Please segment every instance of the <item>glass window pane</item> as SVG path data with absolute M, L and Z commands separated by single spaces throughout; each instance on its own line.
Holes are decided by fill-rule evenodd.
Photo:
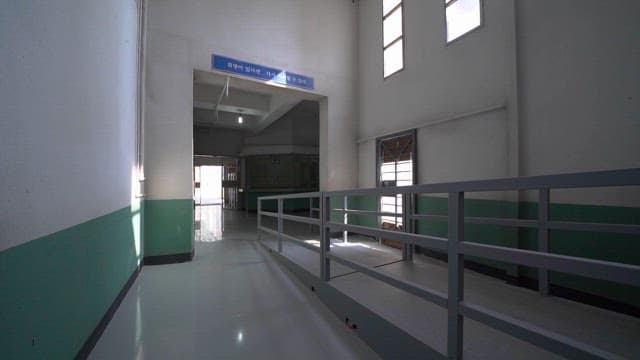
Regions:
M 392 163 L 385 163 L 381 165 L 381 171 L 384 172 L 394 172 L 395 170 L 395 163 L 391 162 Z
M 402 69 L 403 67 L 403 40 L 401 39 L 386 49 L 384 51 L 384 78 Z
M 448 5 L 446 9 L 447 35 L 447 42 L 454 40 L 479 26 L 481 22 L 480 0 L 458 0 Z
M 381 204 L 386 205 L 395 205 L 396 203 L 396 199 L 393 197 L 385 196 L 381 198 Z
M 396 6 L 401 3 L 402 0 L 383 0 L 383 16 L 387 14 L 390 11 Z
M 386 212 L 393 213 L 395 212 L 395 205 L 382 205 L 381 208 L 382 212 Z
M 402 7 L 400 7 L 392 13 L 383 21 L 383 46 L 385 47 L 393 41 L 402 35 Z
M 381 179 L 383 181 L 391 181 L 396 180 L 395 177 L 395 173 L 383 173 Z
M 397 168 L 399 172 L 410 171 L 412 171 L 412 161 L 402 161 L 397 163 Z

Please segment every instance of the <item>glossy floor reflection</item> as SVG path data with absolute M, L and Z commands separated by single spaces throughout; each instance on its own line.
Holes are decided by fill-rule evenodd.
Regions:
M 196 243 L 195 259 L 190 263 L 145 267 L 126 297 L 91 354 L 90 359 L 373 359 L 378 356 L 354 334 L 309 291 L 283 270 L 273 260 L 255 241 L 256 218 L 237 211 L 222 210 L 225 228 L 217 242 L 205 237 Z M 208 217 L 203 216 L 203 226 Z
M 195 223 L 195 231 L 194 236 L 196 242 L 210 242 L 222 240 L 224 228 L 224 212 L 221 204 L 217 205 L 200 205 L 196 206 L 194 211 Z

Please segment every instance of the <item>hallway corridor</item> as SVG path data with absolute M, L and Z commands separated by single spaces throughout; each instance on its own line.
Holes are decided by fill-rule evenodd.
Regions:
M 256 216 L 230 210 L 223 210 L 225 227 L 221 240 L 196 237 L 195 256 L 193 262 L 171 265 L 145 266 L 91 354 L 90 359 L 357 359 L 374 359 L 378 357 L 308 290 L 281 269 L 255 241 Z M 202 219 L 210 219 L 208 212 L 220 214 L 220 210 L 210 206 L 201 208 Z

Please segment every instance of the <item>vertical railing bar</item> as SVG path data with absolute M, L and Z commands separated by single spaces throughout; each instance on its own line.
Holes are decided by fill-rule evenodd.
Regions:
M 410 220 L 409 213 L 409 203 L 408 198 L 409 198 L 408 194 L 402 194 L 402 220 L 403 232 L 410 232 L 409 224 Z M 406 261 L 411 259 L 410 248 L 411 244 L 405 243 L 403 241 L 402 250 L 402 260 Z
M 448 202 L 448 333 L 447 342 L 448 358 L 460 360 L 463 356 L 463 317 L 460 312 L 459 307 L 460 302 L 464 300 L 464 257 L 459 251 L 459 243 L 464 241 L 464 193 L 460 192 L 450 192 Z
M 378 190 L 377 189 L 375 194 L 376 200 L 376 210 L 377 212 L 381 212 L 381 197 Z M 377 228 L 381 228 L 382 223 L 382 219 L 380 215 L 376 215 Z M 379 245 L 382 245 L 382 238 L 378 236 L 376 239 Z
M 321 193 L 319 208 L 320 206 L 320 227 L 321 231 L 320 246 L 320 278 L 324 281 L 330 281 L 330 261 L 327 254 L 330 250 L 330 231 L 327 226 L 330 219 L 331 208 L 330 205 L 330 198 L 323 193 Z
M 282 254 L 282 244 L 283 242 L 281 234 L 283 233 L 283 217 L 282 219 L 283 211 L 283 200 L 284 199 L 280 198 L 277 200 L 278 212 L 277 224 L 278 232 L 278 252 Z
M 261 241 L 261 232 L 260 227 L 261 229 L 262 207 L 262 201 L 259 197 L 258 199 L 257 214 L 257 226 L 258 224 L 257 231 L 257 240 L 260 241 Z
M 416 211 L 416 207 L 414 195 L 413 193 L 408 194 L 408 212 L 407 216 L 409 220 L 408 223 L 410 233 L 416 233 L 415 224 L 415 220 L 413 217 Z M 415 244 L 409 244 L 408 250 L 409 252 L 409 260 L 413 260 L 414 255 L 415 251 Z
M 539 190 L 538 213 L 538 251 L 547 253 L 549 250 L 549 230 L 548 226 L 549 218 L 550 194 L 549 188 L 543 188 Z M 538 268 L 538 287 L 540 295 L 547 296 L 549 293 L 549 271 L 542 268 Z
M 313 197 L 310 197 L 309 200 L 309 218 L 313 218 Z M 313 230 L 313 225 L 311 224 L 309 224 L 309 232 L 312 232 Z
M 343 219 L 344 224 L 347 225 L 348 223 L 348 216 L 347 212 L 348 208 L 348 197 L 346 194 L 343 199 L 343 208 L 344 212 Z M 343 233 L 343 242 L 346 243 L 348 242 L 348 231 L 344 230 Z

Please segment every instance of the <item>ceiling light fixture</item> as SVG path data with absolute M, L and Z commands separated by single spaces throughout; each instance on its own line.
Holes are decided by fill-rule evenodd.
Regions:
M 243 123 L 243 119 L 242 115 L 239 115 L 238 118 L 238 123 L 241 124 Z

